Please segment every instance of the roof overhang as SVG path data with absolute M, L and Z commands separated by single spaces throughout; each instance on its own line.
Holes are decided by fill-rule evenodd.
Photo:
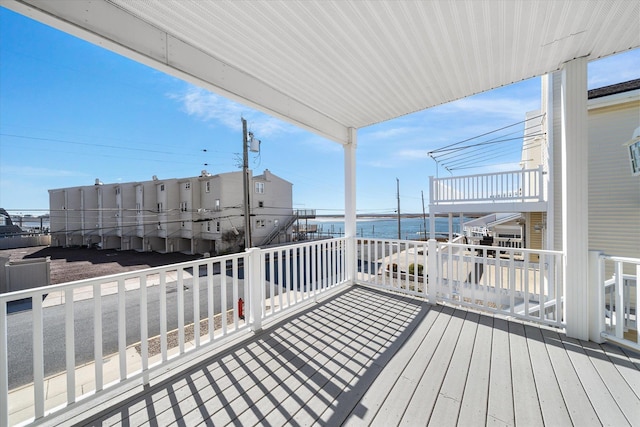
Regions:
M 247 2 L 215 1 L 58 0 L 54 1 L 22 0 L 0 0 L 1 5 L 192 83 L 343 144 L 350 143 L 350 129 L 357 129 L 437 105 L 560 69 L 565 62 L 582 56 L 590 60 L 640 47 L 640 2 L 623 0 L 523 1 L 492 0 L 488 1 L 251 1 Z

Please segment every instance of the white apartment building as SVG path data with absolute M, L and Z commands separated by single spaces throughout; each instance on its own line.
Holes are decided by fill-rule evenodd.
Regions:
M 105 184 L 98 180 L 92 185 L 49 190 L 52 246 L 92 246 L 109 249 L 167 252 L 204 253 L 218 254 L 237 251 L 244 245 L 243 175 L 241 171 L 224 173 L 213 175 L 204 170 L 199 177 L 160 179 L 155 175 L 151 181 Z M 250 205 L 252 242 L 254 246 L 266 245 L 275 241 L 286 242 L 291 240 L 291 226 L 295 219 L 292 203 L 292 184 L 266 170 L 262 175 L 251 176 Z

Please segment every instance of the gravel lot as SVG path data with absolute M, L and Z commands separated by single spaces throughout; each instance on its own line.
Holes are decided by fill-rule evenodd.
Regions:
M 0 250 L 0 257 L 8 258 L 12 261 L 24 259 L 50 257 L 51 261 L 51 284 L 56 284 L 147 268 L 199 259 L 202 255 L 188 255 L 180 253 L 161 254 L 154 252 L 121 251 L 113 250 L 101 250 L 93 248 L 68 248 L 42 246 L 36 247 Z

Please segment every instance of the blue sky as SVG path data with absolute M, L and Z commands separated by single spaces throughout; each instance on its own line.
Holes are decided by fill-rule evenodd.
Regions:
M 238 170 L 242 147 L 241 116 L 247 119 L 249 127 L 262 142 L 260 155 L 251 155 L 250 166 L 256 175 L 267 169 L 294 184 L 294 208 L 315 209 L 320 213 L 342 213 L 344 205 L 343 176 L 343 151 L 340 145 L 68 35 L 0 7 L 0 207 L 16 212 L 42 214 L 48 210 L 48 189 L 94 184 L 96 177 L 106 183 L 150 180 L 153 175 L 163 178 L 198 176 L 203 168 L 214 174 Z M 428 151 L 522 121 L 525 113 L 540 108 L 540 79 L 536 78 L 362 129 L 358 132 L 357 173 L 358 213 L 393 213 L 396 207 L 396 177 L 400 180 L 401 212 L 422 212 L 421 190 L 428 204 L 428 176 L 436 174 L 435 164 L 427 155 Z M 589 89 L 640 77 L 640 48 L 591 63 L 589 67 Z M 477 163 L 478 168 L 455 171 L 458 175 L 519 167 L 521 140 L 503 145 L 497 157 Z

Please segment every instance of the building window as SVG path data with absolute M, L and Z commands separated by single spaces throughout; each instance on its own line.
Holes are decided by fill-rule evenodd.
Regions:
M 180 205 L 180 211 L 183 212 L 187 212 L 188 209 L 187 202 L 181 202 Z
M 220 211 L 220 199 L 216 199 L 215 201 L 215 205 L 214 207 L 215 211 Z
M 205 192 L 209 193 L 210 191 L 210 181 L 206 181 L 205 184 Z
M 184 228 L 185 227 L 185 223 L 183 220 L 181 223 L 181 227 Z
M 265 207 L 264 206 L 264 202 L 263 201 L 259 201 L 258 203 L 258 207 L 261 208 Z
M 163 211 L 163 204 L 164 203 L 161 202 L 157 203 L 157 212 L 159 212 L 159 213 Z
M 165 191 L 165 186 L 166 185 L 162 184 L 160 186 L 160 191 Z
M 121 191 L 119 187 L 118 187 L 115 189 L 116 195 L 119 195 Z
M 265 220 L 263 219 L 259 219 L 257 220 L 256 221 L 256 228 L 264 228 L 265 226 Z
M 141 203 L 136 203 L 136 212 L 137 214 L 141 214 Z
M 185 189 L 189 189 L 191 188 L 190 183 L 191 182 L 187 182 L 185 185 Z
M 207 221 L 206 224 L 206 231 L 209 232 L 211 231 L 211 225 L 210 221 Z
M 262 182 L 256 182 L 255 185 L 255 192 L 261 194 L 265 193 L 264 192 L 264 183 Z
M 216 224 L 216 232 L 219 233 L 220 233 L 221 229 L 221 225 L 220 221 L 217 221 Z

